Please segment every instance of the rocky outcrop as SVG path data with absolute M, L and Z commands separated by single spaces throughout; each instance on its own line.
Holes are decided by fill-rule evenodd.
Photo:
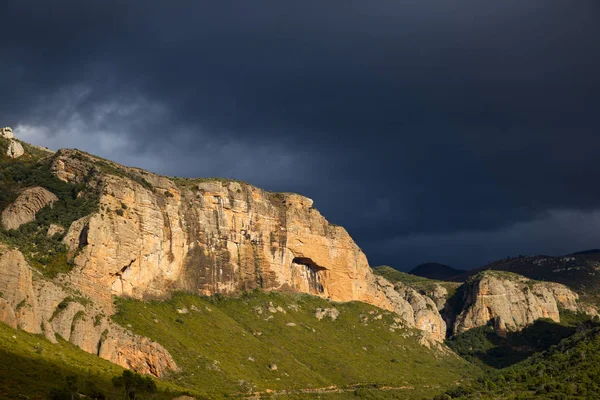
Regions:
M 446 324 L 437 309 L 435 304 L 432 299 L 421 294 L 412 288 L 399 282 L 393 285 L 383 278 L 378 276 L 377 281 L 378 287 L 385 293 L 387 298 L 391 299 L 395 307 L 394 311 L 401 316 L 408 326 L 415 327 L 423 331 L 432 339 L 438 341 L 443 341 L 446 335 Z
M 14 139 L 14 135 L 12 129 L 9 127 L 3 127 L 5 128 L 0 128 L 0 137 L 7 139 Z
M 51 224 L 48 229 L 47 234 L 46 232 L 47 237 L 52 237 L 55 235 L 64 233 L 65 229 L 63 226 L 56 224 Z
M 337 301 L 361 301 L 408 315 L 407 325 L 414 326 L 416 320 L 410 303 L 396 294 L 388 296 L 388 290 L 383 290 L 369 267 L 366 257 L 344 228 L 330 224 L 314 207 L 311 199 L 293 193 L 271 193 L 241 182 L 221 180 L 170 179 L 132 168 L 128 168 L 73 150 L 59 150 L 50 169 L 60 179 L 73 183 L 93 182 L 95 176 L 100 193 L 100 211 L 76 222 L 69 228 L 64 240 L 73 253 L 77 252 L 76 265 L 70 279 L 79 289 L 101 300 L 107 309 L 112 308 L 111 295 L 128 296 L 140 299 L 168 297 L 176 289 L 207 295 L 218 293 L 235 293 L 256 288 L 267 290 L 284 290 L 308 293 Z
M 24 155 L 25 151 L 22 144 L 16 140 L 11 128 L 9 126 L 4 128 L 0 128 L 0 138 L 7 139 L 8 145 L 6 149 L 6 155 L 10 158 L 18 158 Z
M 8 146 L 6 154 L 9 157 L 14 159 L 22 156 L 26 153 L 23 147 L 19 142 L 15 140 L 11 140 Z
M 431 298 L 434 302 L 438 310 L 443 310 L 449 297 L 449 292 L 447 288 L 438 283 L 434 283 L 432 288 L 425 290 L 425 295 Z M 449 282 L 445 284 L 452 287 L 450 288 L 455 289 L 460 286 L 460 283 L 453 283 Z
M 36 277 L 20 252 L 0 244 L 0 321 L 14 328 L 19 328 L 31 333 L 42 334 L 52 342 L 57 342 L 56 334 L 85 350 L 122 366 L 138 372 L 160 376 L 171 370 L 176 370 L 177 366 L 171 356 L 161 345 L 146 338 L 136 335 L 113 323 L 105 316 L 101 309 L 88 298 L 65 286 Z
M 41 187 L 34 187 L 22 191 L 14 202 L 9 205 L 2 213 L 1 219 L 3 227 L 8 230 L 13 229 L 17 229 L 24 224 L 34 220 L 37 213 L 43 208 L 53 203 L 59 199 L 52 193 Z
M 578 311 L 577 301 L 578 295 L 570 290 L 565 286 L 558 283 L 533 281 L 519 275 L 505 272 L 493 271 L 486 271 L 476 275 L 468 280 L 463 287 L 462 310 L 456 319 L 453 328 L 454 335 L 476 327 L 484 326 L 493 321 L 496 332 L 500 335 L 505 335 L 511 331 L 517 331 L 532 323 L 539 318 L 547 318 L 560 322 L 559 308 Z
M 10 250 L 4 247 L 0 247 L 0 291 L 2 298 L 12 311 L 5 312 L 5 314 L 14 315 L 18 327 L 26 331 L 33 333 L 41 333 L 38 305 L 36 299 L 36 295 L 32 283 L 32 271 L 19 251 L 15 250 Z

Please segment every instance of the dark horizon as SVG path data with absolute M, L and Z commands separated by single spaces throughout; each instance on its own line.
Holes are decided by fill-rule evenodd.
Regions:
M 492 5 L 471 0 L 420 2 L 416 0 L 330 3 L 308 1 L 298 5 L 267 1 L 207 3 L 184 1 L 174 6 L 155 1 L 131 1 L 126 3 L 59 1 L 8 1 L 0 7 L 3 18 L 1 86 L 0 125 L 13 127 L 19 139 L 53 148 L 78 148 L 115 161 L 171 176 L 220 176 L 242 180 L 268 190 L 297 192 L 310 197 L 327 220 L 345 227 L 375 266 L 385 264 L 405 271 L 428 260 L 466 270 L 509 256 L 537 254 L 559 255 L 600 247 L 600 191 L 594 183 L 600 174 L 597 152 L 600 147 L 600 23 L 600 2 L 588 0 L 570 4 L 555 0 L 539 3 L 510 0 Z

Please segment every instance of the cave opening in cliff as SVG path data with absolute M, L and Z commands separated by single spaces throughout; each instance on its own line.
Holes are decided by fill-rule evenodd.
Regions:
M 307 281 L 308 286 L 311 292 L 318 294 L 324 293 L 324 288 L 321 280 L 323 272 L 327 270 L 326 268 L 318 265 L 312 259 L 305 257 L 295 257 L 292 261 L 292 265 L 302 266 L 305 270 L 306 275 L 305 278 Z

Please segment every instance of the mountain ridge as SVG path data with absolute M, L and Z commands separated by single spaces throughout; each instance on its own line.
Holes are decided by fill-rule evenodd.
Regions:
M 426 263 L 420 264 L 408 272 L 411 274 L 431 279 L 444 280 L 452 280 L 452 278 L 460 275 L 466 272 L 466 270 L 458 269 L 449 266 L 444 264 L 433 262 Z
M 452 335 L 497 321 L 500 335 L 531 325 L 539 316 L 559 320 L 558 305 L 564 298 L 573 300 L 568 307 L 579 310 L 575 295 L 567 290 L 542 290 L 525 278 L 506 273 L 494 281 L 482 279 L 461 284 L 436 281 L 399 272 L 387 267 L 371 269 L 366 256 L 344 228 L 330 223 L 314 208 L 312 200 L 296 193 L 272 193 L 244 182 L 221 178 L 172 178 L 119 164 L 76 149 L 62 149 L 52 152 L 0 135 L 0 212 L 0 320 L 12 327 L 43 336 L 50 342 L 60 343 L 61 338 L 87 352 L 99 356 L 128 369 L 166 379 L 182 379 L 197 367 L 165 332 L 179 332 L 179 342 L 186 342 L 185 332 L 210 336 L 204 346 L 221 343 L 219 332 L 200 332 L 203 325 L 215 329 L 206 298 L 218 304 L 224 294 L 243 315 L 223 317 L 223 321 L 235 320 L 237 325 L 222 325 L 237 331 L 254 325 L 248 350 L 258 351 L 258 339 L 265 331 L 293 333 L 293 328 L 318 330 L 311 318 L 337 320 L 339 309 L 351 310 L 344 329 L 350 335 L 359 323 L 362 338 L 377 326 L 400 349 L 419 345 L 420 363 L 435 358 L 441 360 L 441 373 L 452 365 L 454 354 L 442 343 L 448 332 Z M 202 346 L 194 348 L 205 369 L 237 376 L 239 360 L 225 368 L 203 359 L 217 353 Z M 303 323 L 289 318 L 298 310 L 287 311 L 285 301 L 295 301 L 293 296 L 314 296 L 301 316 Z M 370 347 L 356 348 L 358 341 L 348 340 L 354 363 L 370 359 L 360 355 Z M 506 316 L 507 301 L 524 316 L 514 327 Z M 484 305 L 487 288 L 493 288 L 505 301 Z M 343 374 L 351 371 L 327 358 L 327 365 Z M 333 328 L 330 351 L 335 351 L 336 343 L 343 340 Z M 448 274 L 462 271 L 436 263 L 432 265 Z M 284 303 L 266 302 L 263 293 L 284 299 Z M 409 360 L 394 358 L 397 369 L 407 368 Z M 23 146 L 22 154 L 9 149 L 13 141 Z M 331 382 L 331 376 L 314 376 L 314 382 Z M 299 360 L 311 353 L 305 349 L 292 356 Z M 149 309 L 158 317 L 139 319 Z M 261 386 L 270 390 L 268 382 L 284 391 L 269 378 Z M 245 306 L 262 298 L 253 311 Z M 370 376 L 358 369 L 353 376 Z M 312 345 L 311 334 L 301 339 Z M 201 316 L 201 305 L 210 313 Z M 379 359 L 368 361 L 384 367 Z M 335 385 L 355 383 L 339 380 Z M 353 302 L 366 303 L 354 309 Z M 410 337 L 410 346 L 400 342 Z M 290 367 L 283 363 L 282 372 Z

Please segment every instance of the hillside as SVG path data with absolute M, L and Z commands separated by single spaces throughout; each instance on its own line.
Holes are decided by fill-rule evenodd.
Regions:
M 311 295 L 256 292 L 245 293 L 240 298 L 224 297 L 207 298 L 180 293 L 168 301 L 119 300 L 116 321 L 139 334 L 158 340 L 169 350 L 183 370 L 168 379 L 195 392 L 204 392 L 211 396 L 221 396 L 227 394 L 274 391 L 300 394 L 318 391 L 348 390 L 353 393 L 355 389 L 379 387 L 403 388 L 391 391 L 403 398 L 414 398 L 439 391 L 438 387 L 448 387 L 472 374 L 478 374 L 477 370 L 442 346 L 435 346 L 430 349 L 419 344 L 422 335 L 418 330 L 402 328 L 400 319 L 393 314 L 359 302 L 332 303 Z
M 463 274 L 467 271 L 458 269 L 442 264 L 438 263 L 425 263 L 417 266 L 408 272 L 411 274 L 431 279 L 440 280 L 447 280 L 452 281 L 452 279 Z
M 62 339 L 57 343 L 52 343 L 42 337 L 11 328 L 0 322 L 0 399 L 24 399 L 41 400 L 52 397 L 47 396 L 66 388 L 68 378 L 75 378 L 76 392 L 94 398 L 102 399 L 104 395 L 111 399 L 117 396 L 121 398 L 122 389 L 113 386 L 112 379 L 122 375 L 123 368 L 82 350 Z M 180 394 L 185 393 L 186 389 L 167 381 L 156 380 L 159 389 L 151 395 L 154 400 L 169 400 Z M 70 399 L 72 394 L 68 393 L 67 397 L 60 398 Z
M 523 399 L 595 399 L 599 398 L 598 392 L 600 388 L 598 384 L 600 376 L 600 329 L 597 322 L 588 324 L 587 329 L 583 329 L 546 350 L 510 367 L 477 380 L 473 385 L 466 385 L 449 391 L 443 395 L 436 396 L 435 400 L 448 399 L 506 399 L 510 400 Z
M 352 394 L 356 391 L 379 393 L 378 387 L 399 388 L 385 391 L 384 396 L 399 392 L 403 398 L 422 398 L 452 386 L 454 382 L 478 373 L 476 369 L 446 350 L 428 349 L 418 343 L 422 335 L 417 331 L 399 327 L 392 314 L 362 303 L 333 304 L 310 296 L 255 292 L 239 298 L 210 298 L 181 294 L 166 302 L 120 301 L 115 320 L 137 332 L 160 340 L 172 353 L 183 371 L 156 381 L 159 390 L 154 399 L 171 399 L 178 393 L 189 393 L 200 399 L 206 396 L 214 398 L 257 391 L 278 390 L 310 397 L 310 391 L 321 390 L 334 396 L 334 390 Z M 81 393 L 90 394 L 94 391 L 112 396 L 115 391 L 110 379 L 122 373 L 122 368 L 83 351 L 63 340 L 54 345 L 42 337 L 14 330 L 0 322 L 0 399 L 23 398 L 42 399 L 55 388 L 62 388 L 67 376 L 77 376 Z M 428 372 L 435 372 L 435 379 L 425 378 Z M 276 371 L 269 367 L 276 363 Z
M 217 397 L 275 390 L 308 396 L 313 391 L 333 396 L 356 391 L 394 392 L 400 390 L 413 397 L 436 393 L 478 371 L 441 345 L 446 327 L 432 300 L 408 287 L 397 288 L 383 278 L 373 274 L 364 255 L 345 230 L 326 221 L 306 197 L 289 193 L 271 193 L 242 182 L 219 179 L 188 179 L 164 177 L 114 163 L 75 149 L 52 152 L 7 137 L 0 137 L 0 212 L 0 321 L 47 346 L 62 346 L 64 354 L 87 352 L 91 370 L 99 370 L 93 380 L 105 392 L 118 369 L 102 369 L 103 360 L 158 378 L 159 396 L 167 389 Z M 65 384 L 72 368 L 78 376 L 80 367 L 69 362 L 47 381 L 37 372 L 13 371 L 38 378 L 39 387 L 15 386 L 17 393 L 36 398 L 44 390 Z M 12 350 L 0 344 L 10 366 Z M 428 370 L 435 372 L 437 378 L 424 380 Z
M 581 324 L 585 324 L 590 317 L 582 313 L 576 313 L 565 310 L 561 312 L 559 323 L 548 318 L 541 318 L 519 331 L 511 332 L 503 336 L 498 336 L 493 323 L 474 328 L 449 338 L 446 343 L 450 348 L 467 360 L 487 371 L 504 368 L 526 359 L 536 353 L 545 350 L 576 333 Z
M 403 273 L 386 266 L 370 268 L 366 256 L 343 228 L 329 223 L 305 196 L 291 193 L 272 193 L 243 182 L 214 178 L 170 178 L 123 166 L 78 150 L 64 149 L 54 153 L 19 141 L 3 130 L 0 136 L 0 308 L 1 333 L 7 340 L 0 343 L 6 373 L 0 380 L 0 396 L 43 398 L 45 393 L 61 388 L 91 396 L 95 389 L 119 398 L 123 387 L 112 387 L 128 377 L 115 378 L 126 368 L 147 376 L 135 378 L 140 385 L 156 380 L 157 392 L 146 396 L 164 400 L 184 391 L 198 398 L 269 396 L 296 398 L 326 397 L 417 398 L 432 396 L 480 375 L 482 368 L 510 365 L 574 333 L 563 316 L 587 311 L 567 287 L 551 282 L 541 282 L 503 270 L 477 273 L 461 283 Z M 462 271 L 431 263 L 422 269 L 450 274 Z M 454 354 L 443 341 L 452 335 L 449 345 L 472 364 Z M 568 257 L 592 259 L 598 255 L 591 252 Z M 43 370 L 60 364 L 46 377 Z M 26 385 L 27 379 L 36 379 L 36 385 Z M 505 354 L 505 364 L 494 355 Z M 80 383 L 75 391 L 72 375 Z M 35 361 L 43 367 L 26 367 Z

